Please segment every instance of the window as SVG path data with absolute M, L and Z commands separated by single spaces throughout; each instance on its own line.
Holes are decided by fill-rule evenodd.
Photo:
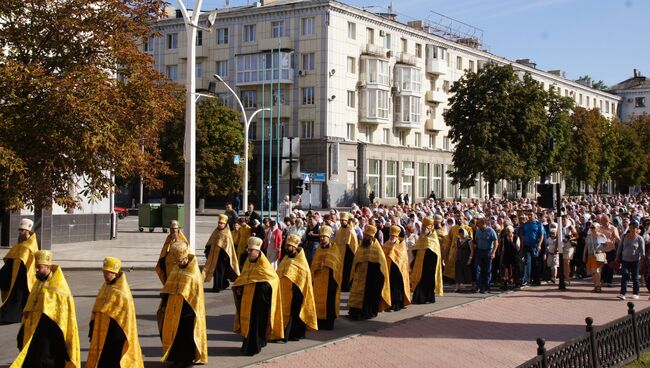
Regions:
M 313 105 L 314 103 L 314 87 L 304 87 L 306 88 L 301 88 L 302 96 L 302 105 Z
M 404 131 L 399 129 L 398 134 L 399 145 L 405 146 L 406 144 L 406 135 Z
M 202 76 L 202 63 L 196 63 L 195 66 L 195 77 L 197 78 L 201 78 Z
M 474 62 L 473 60 L 469 60 L 468 62 L 469 64 L 469 68 L 468 66 L 469 71 L 472 71 L 473 73 L 474 69 Z
M 256 26 L 257 25 L 254 24 L 250 25 L 244 25 L 243 40 L 243 42 L 254 42 L 256 39 Z
M 445 93 L 448 93 L 450 88 L 450 81 L 446 80 L 444 80 L 443 83 L 442 88 Z
M 605 104 L 605 109 L 606 113 L 609 113 L 610 111 L 610 106 L 609 101 L 606 101 Z
M 273 104 L 275 105 L 279 103 L 281 105 L 288 105 L 288 97 L 287 99 L 288 91 L 285 89 L 280 89 L 278 92 L 278 89 L 273 89 L 272 92 Z
M 416 96 L 405 95 L 401 95 L 395 99 L 395 110 L 397 121 L 406 122 L 411 122 L 416 123 L 420 121 L 421 113 L 421 98 Z
M 379 190 L 380 164 L 380 160 L 369 159 L 368 162 L 368 175 L 367 173 L 369 191 L 374 193 L 376 195 L 380 193 Z
M 433 166 L 432 185 L 432 189 L 436 194 L 440 198 L 442 194 L 442 179 L 443 165 L 441 164 L 432 164 Z
M 216 61 L 216 72 L 219 76 L 224 77 L 226 77 L 228 74 L 228 61 L 226 60 L 222 60 L 220 61 Z
M 462 70 L 462 58 L 461 56 L 457 56 L 456 61 L 456 67 L 458 70 Z
M 352 74 L 356 74 L 356 59 L 353 57 L 347 57 L 347 72 Z
M 196 41 L 195 39 L 196 46 L 202 46 L 203 37 L 203 34 L 201 30 L 198 30 L 196 34 Z
M 582 105 L 583 103 L 583 95 L 581 94 L 579 94 L 579 105 Z
M 433 45 L 427 45 L 427 57 L 430 58 L 435 59 L 444 60 L 445 58 L 446 49 L 444 48 Z
M 382 142 L 385 144 L 390 144 L 390 129 L 388 128 L 384 128 L 383 131 L 383 138 Z
M 415 54 L 418 58 L 422 58 L 422 45 L 418 43 L 416 43 L 415 46 Z
M 374 29 L 370 28 L 368 28 L 366 29 L 367 43 L 370 44 L 374 44 Z
M 273 21 L 272 23 L 271 21 L 272 34 L 272 38 L 280 38 L 284 36 L 284 21 Z
M 220 28 L 218 29 L 217 30 L 217 44 L 228 44 L 228 28 Z
M 365 130 L 366 140 L 371 143 L 375 142 L 374 141 L 374 132 L 372 127 L 368 125 L 366 125 Z
M 355 131 L 356 129 L 355 124 L 349 123 L 347 125 L 347 139 L 353 141 L 355 136 Z
M 229 107 L 232 105 L 232 95 L 228 92 L 224 92 L 222 93 L 218 93 L 216 94 L 216 98 L 219 103 Z
M 361 92 L 359 106 L 362 114 L 370 118 L 375 118 L 388 119 L 389 97 L 389 91 L 376 89 L 366 89 Z
M 391 34 L 387 33 L 385 33 L 384 40 L 383 44 L 384 48 L 389 49 L 391 49 Z
M 422 133 L 416 132 L 415 135 L 415 147 L 422 147 L 421 134 Z
M 403 38 L 400 39 L 401 43 L 401 52 L 403 53 L 407 53 L 408 51 L 408 43 L 407 39 Z
M 255 54 L 238 55 L 236 67 L 237 73 L 236 80 L 238 84 L 258 84 L 264 80 L 269 81 L 273 79 L 277 80 L 278 76 L 277 66 L 279 57 L 280 67 L 280 79 L 291 79 L 291 68 L 293 68 L 292 59 L 292 54 L 288 52 L 281 52 L 278 57 L 278 53 L 274 53 L 271 59 L 271 53 Z M 274 69 L 270 68 L 273 63 Z
M 450 138 L 447 136 L 443 136 L 443 150 L 448 151 L 450 150 Z
M 301 33 L 303 36 L 306 35 L 311 35 L 315 34 L 314 29 L 314 23 L 315 19 L 312 17 L 308 18 L 302 18 L 301 21 Z
M 435 148 L 435 135 L 431 134 L 432 135 L 428 135 L 428 148 L 431 149 Z
M 241 101 L 245 109 L 257 108 L 257 92 L 255 91 L 241 91 Z
M 168 79 L 175 81 L 178 79 L 178 65 L 169 65 L 167 66 L 166 67 L 166 75 Z
M 348 22 L 348 38 L 351 39 L 355 40 L 356 38 L 356 24 L 352 22 Z
M 355 100 L 355 91 L 351 90 L 348 90 L 347 93 L 347 106 L 351 108 L 355 108 L 356 107 Z
M 588 96 L 586 96 L 586 103 L 587 107 L 590 107 L 590 97 Z
M 301 121 L 301 138 L 313 138 L 314 136 L 314 121 Z
M 249 126 L 249 139 L 252 140 L 256 140 L 257 138 L 257 122 L 251 122 Z
M 397 181 L 397 161 L 386 161 L 385 189 L 385 198 L 392 198 L 396 197 Z
M 311 52 L 313 53 L 303 53 L 302 56 L 302 69 L 305 70 L 314 70 L 315 54 L 315 53 Z
M 389 86 L 389 75 L 388 62 L 384 60 L 374 59 L 367 59 L 367 73 L 366 80 L 370 83 L 375 83 L 384 85 Z
M 635 107 L 637 108 L 641 108 L 646 107 L 646 104 L 645 97 L 636 97 L 635 100 Z
M 455 169 L 453 165 L 447 165 L 446 186 L 445 193 L 445 197 L 448 198 L 455 197 L 456 195 L 456 186 L 452 183 L 453 177 L 448 173 L 452 173 L 456 170 Z
M 417 163 L 417 193 L 418 197 L 424 198 L 428 196 L 427 190 L 428 185 L 427 181 L 428 181 L 428 163 Z
M 149 37 L 145 39 L 144 40 L 143 45 L 145 53 L 146 52 L 152 52 L 153 50 L 153 45 L 154 39 L 153 37 Z
M 420 92 L 421 88 L 421 76 L 420 69 L 412 67 L 404 66 L 395 66 L 395 81 L 397 85 L 401 88 L 402 92 L 409 91 Z
M 414 163 L 411 161 L 406 161 L 402 163 L 402 192 L 407 193 L 412 200 L 413 198 L 413 185 L 414 167 Z
M 172 33 L 167 35 L 167 49 L 177 49 L 178 47 L 178 33 Z

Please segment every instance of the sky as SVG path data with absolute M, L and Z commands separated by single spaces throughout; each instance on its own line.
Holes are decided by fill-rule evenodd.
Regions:
M 494 54 L 505 57 L 511 60 L 528 58 L 537 64 L 537 68 L 543 70 L 560 70 L 566 73 L 566 78 L 574 79 L 587 74 L 595 80 L 602 80 L 609 86 L 632 77 L 635 68 L 641 71 L 642 75 L 650 75 L 650 28 L 647 27 L 650 13 L 650 0 L 400 0 L 392 3 L 393 11 L 402 19 L 439 21 L 444 20 L 436 12 L 479 29 L 476 34 L 482 33 L 483 48 Z M 368 11 L 383 12 L 391 4 L 391 0 L 345 0 L 344 2 L 357 7 L 367 7 Z M 202 10 L 225 7 L 226 0 L 203 0 Z M 230 6 L 246 5 L 254 0 L 229 0 Z M 184 0 L 188 8 L 192 8 L 196 0 Z M 177 0 L 169 0 L 172 6 L 178 6 Z

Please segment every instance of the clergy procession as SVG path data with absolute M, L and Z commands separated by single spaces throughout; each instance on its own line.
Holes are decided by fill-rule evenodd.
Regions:
M 382 244 L 377 240 L 378 228 L 368 223 L 361 230 L 350 214 L 342 212 L 339 222 L 322 222 L 316 231 L 318 241 L 312 245 L 302 229 L 285 227 L 280 232 L 280 246 L 276 245 L 275 234 L 270 219 L 265 219 L 266 232 L 255 231 L 260 221 L 249 216 L 232 221 L 226 214 L 218 216 L 216 227 L 205 245 L 205 264 L 201 267 L 177 221 L 172 220 L 154 270 L 162 284 L 156 317 L 162 350 L 162 362 L 172 367 L 187 367 L 208 362 L 208 343 L 204 289 L 217 293 L 231 287 L 236 308 L 232 331 L 242 338 L 241 355 L 254 356 L 270 342 L 291 342 L 305 338 L 307 333 L 319 330 L 332 330 L 341 310 L 341 293 L 349 291 L 347 318 L 354 321 L 371 319 L 384 311 L 398 311 L 413 303 L 432 303 L 442 292 L 441 249 L 433 218 L 424 218 L 422 232 L 410 255 L 405 243 L 404 228 L 398 225 L 390 226 L 388 239 Z M 18 240 L 6 255 L 0 273 L 0 285 L 2 289 L 1 324 L 21 323 L 17 339 L 18 354 L 10 367 L 81 367 L 80 342 L 74 300 L 63 271 L 54 261 L 53 251 L 39 249 L 31 219 L 21 219 Z M 143 356 L 138 337 L 137 317 L 132 294 L 120 259 L 108 255 L 99 269 L 103 276 L 89 320 L 89 346 L 85 367 L 144 367 Z

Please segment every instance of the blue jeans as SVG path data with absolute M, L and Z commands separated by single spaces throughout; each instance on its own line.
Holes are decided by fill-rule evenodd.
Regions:
M 475 266 L 475 270 L 477 285 L 479 291 L 488 291 L 490 290 L 492 262 L 490 255 L 492 251 L 491 249 L 484 249 L 486 250 L 477 249 L 476 256 Z
M 622 268 L 621 269 L 622 276 L 620 294 L 625 296 L 627 289 L 627 283 L 632 275 L 633 291 L 633 295 L 639 295 L 639 261 L 631 262 L 621 261 Z
M 524 260 L 524 264 L 523 273 L 521 281 L 523 283 L 527 283 L 531 282 L 531 276 L 534 279 L 538 279 L 538 271 L 536 268 L 537 264 L 538 254 L 536 246 L 524 246 L 523 251 Z

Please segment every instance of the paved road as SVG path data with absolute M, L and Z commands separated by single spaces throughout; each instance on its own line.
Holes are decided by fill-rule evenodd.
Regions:
M 219 293 L 206 293 L 206 306 L 209 347 L 209 367 L 240 367 L 302 350 L 345 337 L 383 329 L 398 321 L 423 315 L 431 312 L 482 299 L 485 296 L 478 294 L 450 294 L 431 305 L 412 306 L 400 312 L 383 313 L 375 320 L 363 322 L 353 322 L 343 318 L 338 318 L 334 331 L 323 331 L 308 333 L 308 339 L 285 344 L 271 343 L 259 354 L 253 357 L 240 356 L 239 349 L 241 345 L 240 336 L 232 332 L 232 326 L 234 315 L 234 306 L 231 290 Z M 160 282 L 153 271 L 136 270 L 126 274 L 134 295 L 138 320 L 139 335 L 147 367 L 160 367 L 159 361 L 162 351 L 155 316 L 159 301 Z M 63 270 L 74 295 L 78 320 L 83 362 L 86 358 L 88 345 L 88 323 L 92 306 L 97 292 L 103 280 L 100 271 L 67 271 Z M 0 367 L 10 364 L 17 354 L 16 340 L 19 324 L 0 326 Z M 348 299 L 345 292 L 341 299 L 344 305 Z M 342 308 L 342 314 L 346 314 L 346 308 Z

